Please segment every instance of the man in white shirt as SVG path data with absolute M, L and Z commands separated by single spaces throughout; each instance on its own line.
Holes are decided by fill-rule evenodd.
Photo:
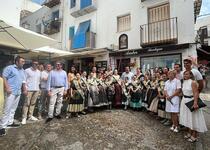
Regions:
M 176 72 L 176 78 L 180 80 L 182 79 L 182 77 L 181 72 L 182 74 L 181 69 L 181 65 L 180 64 L 176 64 L 174 65 L 174 69 Z
M 32 121 L 36 121 L 38 120 L 35 116 L 34 118 L 33 114 L 35 106 L 39 93 L 40 88 L 39 87 L 40 83 L 40 79 L 41 75 L 39 70 L 38 69 L 38 65 L 39 65 L 38 61 L 34 60 L 32 62 L 32 67 L 29 68 L 25 70 L 26 82 L 26 84 L 28 92 L 27 96 L 26 96 L 23 108 L 22 119 L 22 124 L 26 124 L 26 122 L 27 118 Z
M 50 97 L 48 96 L 47 85 L 48 76 L 52 68 L 52 65 L 50 64 L 46 64 L 45 69 L 46 70 L 40 70 L 41 75 L 40 88 L 41 92 L 39 101 L 38 106 L 38 119 L 40 119 L 41 121 L 42 117 L 42 114 L 44 111 L 45 113 L 48 107 L 46 104 L 47 104 L 48 101 L 49 103 L 49 99 Z
M 124 71 L 121 77 L 121 79 L 125 81 L 126 76 L 128 78 L 128 82 L 131 83 L 132 79 L 132 78 L 134 75 L 131 71 L 130 73 L 130 69 L 127 65 L 127 67 L 125 67 L 125 73 Z
M 192 60 L 188 58 L 186 59 L 184 59 L 184 64 L 185 70 L 182 72 L 181 77 L 183 80 L 183 75 L 185 71 L 191 71 L 194 76 L 194 78 L 198 83 L 199 87 L 198 85 L 199 94 L 202 90 L 204 85 L 203 80 L 203 78 L 200 72 L 196 69 L 192 68 Z

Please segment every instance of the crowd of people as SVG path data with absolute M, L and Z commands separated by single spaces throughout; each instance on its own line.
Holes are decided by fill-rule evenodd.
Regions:
M 68 74 L 63 70 L 61 62 L 57 61 L 54 69 L 51 64 L 41 65 L 36 60 L 32 61 L 32 66 L 24 71 L 23 67 L 24 63 L 24 58 L 20 57 L 16 57 L 14 65 L 7 66 L 4 70 L 2 76 L 4 80 L 4 84 L 6 96 L 5 105 L 2 117 L 0 120 L 0 135 L 2 136 L 6 134 L 6 128 L 11 127 L 17 127 L 21 125 L 14 122 L 14 116 L 22 93 L 25 100 L 22 111 L 22 119 L 21 124 L 26 124 L 28 120 L 33 121 L 41 120 L 45 116 L 47 124 L 55 118 L 62 119 L 61 110 L 64 100 L 68 102 L 68 106 L 65 115 L 66 118 L 76 117 L 80 117 L 81 114 L 85 115 L 95 111 L 95 108 L 108 109 L 116 108 L 125 110 L 130 109 L 137 111 L 145 111 L 152 115 L 162 123 L 167 126 L 171 126 L 170 130 L 174 132 L 179 132 L 180 126 L 187 128 L 187 134 L 183 137 L 190 142 L 194 142 L 198 140 L 198 132 L 203 132 L 207 131 L 206 125 L 202 110 L 198 105 L 199 94 L 203 88 L 203 79 L 201 73 L 196 69 L 192 69 L 192 62 L 189 58 L 184 60 L 184 71 L 180 71 L 182 70 L 181 64 L 175 64 L 173 70 L 166 67 L 164 68 L 157 68 L 151 69 L 143 73 L 140 68 L 137 68 L 135 72 L 131 72 L 129 67 L 125 67 L 125 72 L 120 76 L 117 69 L 113 70 L 110 66 L 105 70 L 93 67 L 89 75 L 86 71 L 78 72 L 73 65 Z M 189 108 L 184 104 L 192 100 L 195 111 L 191 112 Z M 37 102 L 38 104 L 38 116 L 34 117 L 34 109 Z M 47 113 L 47 117 L 43 114 Z

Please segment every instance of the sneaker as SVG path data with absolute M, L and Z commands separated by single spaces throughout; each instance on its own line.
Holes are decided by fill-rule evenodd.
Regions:
M 27 120 L 34 121 L 38 121 L 38 119 L 36 117 L 32 116 Z
M 179 132 L 178 127 L 175 127 L 173 131 L 176 133 L 178 133 Z
M 21 124 L 24 125 L 26 124 L 26 118 L 23 118 Z
M 20 124 L 16 123 L 14 123 L 12 124 L 7 126 L 7 128 L 16 128 L 20 127 Z
M 58 116 L 54 116 L 56 117 L 54 118 L 61 119 L 63 118 L 59 115 Z
M 40 114 L 38 117 L 38 120 L 43 120 L 43 118 Z
M 3 127 L 1 130 L 0 128 L 0 136 L 5 136 L 6 135 L 6 131 Z
M 48 123 L 54 119 L 52 118 L 46 118 L 48 119 L 44 122 L 47 123 Z
M 172 124 L 172 128 L 171 126 L 170 129 L 172 131 L 174 131 L 175 128 Z

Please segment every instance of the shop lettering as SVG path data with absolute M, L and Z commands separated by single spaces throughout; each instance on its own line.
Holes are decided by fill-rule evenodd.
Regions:
M 155 48 L 153 49 L 148 49 L 149 52 L 155 52 L 162 51 L 164 49 L 162 48 Z

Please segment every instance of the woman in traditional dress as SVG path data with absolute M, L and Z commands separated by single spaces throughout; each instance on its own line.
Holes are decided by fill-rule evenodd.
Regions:
M 105 83 L 107 87 L 106 91 L 107 95 L 107 97 L 109 105 L 109 109 L 110 109 L 112 108 L 112 104 L 114 100 L 115 91 L 113 82 L 113 78 L 112 75 L 108 75 L 105 81 Z
M 143 75 L 143 74 L 140 68 L 137 68 L 136 71 L 136 75 L 138 80 L 140 80 L 140 79 Z
M 159 103 L 158 94 L 158 84 L 159 80 L 157 80 L 155 76 L 152 77 L 151 88 L 151 94 L 149 100 L 150 101 L 151 99 L 151 105 L 150 103 L 149 111 L 153 114 L 157 114 L 158 110 L 158 101 Z
M 99 91 L 99 105 L 102 106 L 107 106 L 108 105 L 108 101 L 106 92 L 106 88 L 107 88 L 105 84 L 105 79 L 103 78 L 103 74 L 99 73 L 98 76 L 97 80 L 97 84 Z
M 85 71 L 83 71 L 81 77 L 81 83 L 84 94 L 85 99 L 84 102 L 84 109 L 87 114 L 88 111 L 88 104 L 90 96 L 89 87 L 87 80 L 87 72 Z
M 70 85 L 72 81 L 76 78 L 76 70 L 74 66 L 72 66 L 71 69 L 68 74 L 68 83 L 69 87 L 72 86 Z M 70 99 L 70 87 L 67 91 L 67 92 L 66 96 L 63 97 L 66 99 Z
M 142 101 L 141 96 L 142 90 L 141 92 L 142 85 L 141 85 L 139 80 L 137 80 L 137 76 L 135 74 L 132 78 L 132 83 L 131 81 L 132 86 L 131 91 L 131 96 L 130 107 L 134 109 L 135 110 L 137 110 L 142 107 Z
M 90 93 L 90 98 L 88 104 L 89 107 L 99 106 L 99 92 L 97 80 L 94 76 L 94 74 L 92 71 L 89 76 L 88 81 Z
M 115 89 L 115 96 L 113 104 L 113 106 L 117 107 L 122 105 L 122 90 L 120 80 L 120 76 L 118 74 L 118 70 L 116 69 L 114 69 L 114 72 L 112 78 L 113 76 L 113 81 Z
M 70 88 L 70 93 L 71 97 L 69 101 L 69 105 L 68 112 L 72 115 L 70 116 L 74 116 L 79 117 L 78 113 L 83 111 L 84 109 L 84 99 L 85 99 L 83 90 L 82 89 L 81 82 L 81 78 L 79 73 L 77 73 L 76 76 L 76 78 L 72 80 Z
M 180 113 L 180 124 L 183 125 L 188 128 L 188 133 L 183 137 L 186 139 L 190 142 L 196 142 L 198 139 L 198 132 L 200 132 L 202 133 L 207 131 L 207 129 L 204 116 L 203 113 L 202 108 L 199 109 L 198 104 L 199 93 L 198 88 L 198 83 L 197 85 L 196 81 L 192 80 L 193 79 L 193 75 L 191 71 L 185 71 L 184 74 L 184 78 L 182 90 L 183 94 L 183 97 L 181 102 Z M 191 112 L 190 110 L 185 104 L 191 101 L 194 100 L 194 104 L 193 106 L 195 110 L 196 111 Z
M 165 98 L 164 91 L 165 83 L 168 79 L 167 80 L 167 76 L 166 74 L 162 74 L 161 77 L 161 78 L 158 85 L 158 96 L 159 100 L 158 105 L 158 115 L 161 119 L 161 123 L 164 123 L 168 121 L 169 118 L 170 120 L 170 115 L 166 115 L 168 114 L 165 112 L 166 99 Z
M 126 76 L 124 82 L 123 80 L 121 84 L 122 88 L 122 105 L 124 105 L 124 109 L 126 110 L 130 103 L 131 98 L 131 94 L 130 94 L 132 86 L 129 82 L 128 76 L 127 78 Z
M 159 103 L 155 101 L 157 101 L 158 90 L 157 89 L 157 81 L 155 76 L 152 76 L 152 81 L 150 82 L 150 86 L 147 96 L 147 101 L 148 107 L 151 112 L 152 109 L 152 112 L 157 111 L 157 108 L 155 108 L 157 103 Z M 154 100 L 155 100 L 152 106 L 150 108 L 150 106 L 153 101 Z
M 143 98 L 142 105 L 146 110 L 148 107 L 148 101 L 147 103 L 148 92 L 150 88 L 151 85 L 150 84 L 151 80 L 150 82 L 149 77 L 150 76 L 146 75 L 145 74 L 144 79 L 142 83 L 143 88 L 142 86 L 142 90 Z

